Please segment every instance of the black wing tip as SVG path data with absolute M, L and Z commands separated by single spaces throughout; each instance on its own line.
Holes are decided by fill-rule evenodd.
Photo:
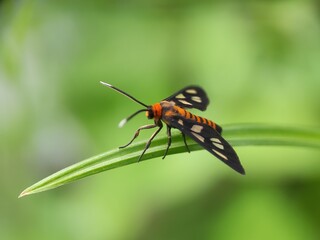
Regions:
M 206 111 L 207 107 L 208 106 L 200 106 L 197 108 L 201 111 Z M 186 108 L 188 108 L 187 106 Z
M 242 165 L 237 165 L 239 166 L 230 166 L 231 168 L 242 175 L 246 175 L 244 168 L 243 169 Z
M 236 171 L 242 175 L 246 175 L 246 173 L 244 169 L 244 168 L 241 167 L 241 168 Z

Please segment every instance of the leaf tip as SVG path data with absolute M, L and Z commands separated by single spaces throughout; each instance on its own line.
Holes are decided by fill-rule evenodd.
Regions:
M 32 194 L 32 192 L 31 192 L 26 189 L 27 190 L 22 191 L 18 197 L 19 198 L 21 198 L 28 195 Z

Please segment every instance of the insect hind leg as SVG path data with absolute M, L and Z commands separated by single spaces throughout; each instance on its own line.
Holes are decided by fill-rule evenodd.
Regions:
M 186 137 L 184 133 L 181 132 L 184 142 L 185 145 L 188 152 L 190 153 L 190 150 L 188 146 L 186 141 Z
M 147 125 L 139 127 L 136 131 L 133 137 L 128 144 L 127 144 L 123 146 L 118 147 L 120 148 L 124 148 L 128 146 L 138 137 L 141 130 L 154 128 L 158 126 L 159 125 L 153 124 L 149 124 L 151 125 Z

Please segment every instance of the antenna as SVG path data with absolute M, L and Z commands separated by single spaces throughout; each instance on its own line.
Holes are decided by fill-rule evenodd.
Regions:
M 117 126 L 120 128 L 124 126 L 129 120 L 141 112 L 145 111 L 149 111 L 146 109 L 142 109 L 140 110 L 139 110 L 128 117 L 120 121 L 119 125 Z
M 100 83 L 112 89 L 113 89 L 118 92 L 122 94 L 132 100 L 147 108 L 148 108 L 148 105 L 145 104 L 135 98 L 127 93 L 126 93 L 123 91 L 115 87 L 110 84 L 100 81 Z M 135 115 L 134 113 L 132 117 Z M 138 110 L 137 114 L 139 112 Z
M 100 83 L 118 92 L 132 100 L 136 102 L 145 107 L 147 108 L 139 110 L 132 114 L 128 117 L 120 121 L 119 125 L 119 128 L 123 127 L 129 120 L 141 112 L 148 111 L 149 106 L 143 103 L 127 93 L 115 87 L 110 84 L 100 81 Z

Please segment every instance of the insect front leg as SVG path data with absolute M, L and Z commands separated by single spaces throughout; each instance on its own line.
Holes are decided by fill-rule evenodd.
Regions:
M 139 162 L 146 151 L 149 147 L 152 141 L 155 137 L 161 130 L 163 126 L 162 122 L 160 121 L 156 122 L 155 121 L 154 127 L 157 126 L 159 127 L 152 135 L 146 144 L 145 148 L 139 158 L 138 161 Z
M 165 158 L 171 145 L 171 128 L 168 124 L 167 126 L 167 130 L 168 142 L 166 150 L 164 156 L 161 158 L 164 159 Z
M 129 143 L 123 146 L 118 147 L 120 148 L 124 148 L 130 145 L 134 140 L 134 139 L 138 137 L 141 130 L 154 128 L 158 126 L 156 123 L 155 124 L 151 124 L 143 126 L 137 129 L 133 137 Z

